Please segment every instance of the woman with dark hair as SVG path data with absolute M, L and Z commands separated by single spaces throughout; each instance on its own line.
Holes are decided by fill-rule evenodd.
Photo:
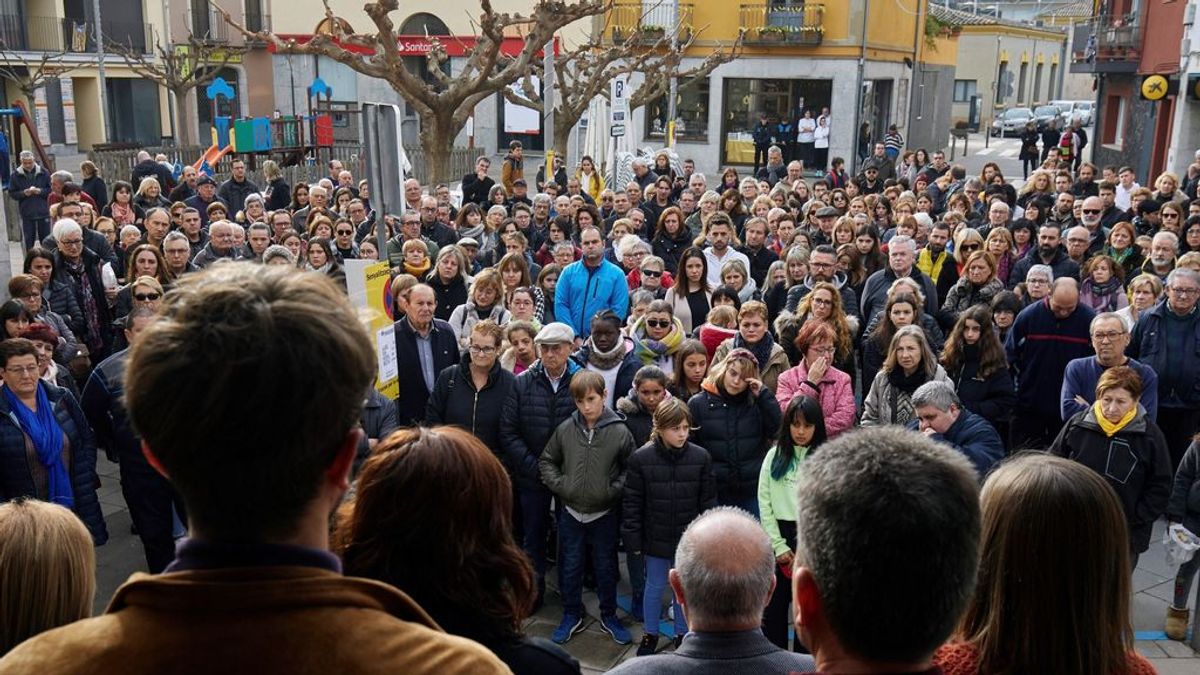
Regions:
M 1121 266 L 1124 272 L 1124 278 L 1130 280 L 1139 274 L 1145 259 L 1140 247 L 1136 243 L 1137 236 L 1132 224 L 1126 221 L 1122 221 L 1113 225 L 1109 232 L 1107 239 L 1107 244 L 1103 251 Z
M 1008 438 L 1004 433 L 1016 401 L 1015 392 L 1002 343 L 992 327 L 992 308 L 986 305 L 976 305 L 961 313 L 946 343 L 941 356 L 941 362 L 951 380 L 964 408 L 983 417 L 1001 432 L 1001 438 Z
M 83 521 L 96 545 L 105 544 L 108 534 L 96 492 L 96 448 L 91 429 L 76 399 L 65 390 L 41 379 L 38 349 L 30 340 L 17 338 L 0 341 L 0 367 L 3 371 L 3 383 L 0 387 L 0 494 L 6 501 L 27 497 L 55 503 L 69 508 Z
M 1154 521 L 1165 512 L 1171 491 L 1173 468 L 1165 437 L 1160 429 L 1139 404 L 1144 385 L 1138 372 L 1126 365 L 1106 369 L 1097 382 L 1095 403 L 1066 422 L 1048 452 L 1080 463 L 1094 470 L 1116 491 L 1125 515 L 1129 538 L 1126 544 L 1135 568 L 1139 554 L 1148 549 Z M 1122 555 L 1119 549 L 1107 551 L 1110 556 Z
M 309 240 L 307 246 L 307 263 L 305 269 L 325 274 L 329 277 L 345 291 L 347 287 L 346 276 L 344 271 L 337 261 L 331 240 L 323 237 L 317 237 Z
M 995 296 L 991 304 L 991 315 L 996 334 L 1001 344 L 1004 343 L 1017 315 L 1024 309 L 1024 303 L 1018 295 L 1012 291 L 1002 291 Z
M 774 645 L 784 650 L 788 649 L 788 632 L 794 622 L 788 611 L 791 600 L 791 576 L 797 545 L 796 519 L 797 513 L 797 486 L 800 467 L 806 457 L 817 451 L 827 440 L 825 420 L 821 404 L 807 395 L 795 396 L 786 406 L 775 446 L 768 451 L 761 466 L 758 482 L 758 503 L 760 520 L 770 539 L 777 561 L 775 589 L 763 613 L 763 632 Z M 797 652 L 806 652 L 797 635 L 791 649 Z
M 886 259 L 881 250 L 881 243 L 879 231 L 873 225 L 867 224 L 858 226 L 855 232 L 855 244 L 868 277 L 877 271 L 885 267 Z
M 21 302 L 34 318 L 34 322 L 45 324 L 59 336 L 54 353 L 55 360 L 66 367 L 78 352 L 77 342 L 65 319 L 61 315 L 49 310 L 43 296 L 44 284 L 39 277 L 29 274 L 16 274 L 9 280 L 8 287 L 10 297 Z
M 147 276 L 155 278 L 164 289 L 169 288 L 174 279 L 159 248 L 149 244 L 142 244 L 133 248 L 128 254 L 126 267 L 128 283 L 117 292 L 114 302 L 113 316 L 120 318 L 127 315 L 133 306 L 132 290 L 133 280 Z
M 605 309 L 596 313 L 590 321 L 590 336 L 572 355 L 572 359 L 581 367 L 600 374 L 605 379 L 608 406 L 615 409 L 617 400 L 631 392 L 635 375 L 644 364 L 635 354 L 633 341 L 623 335 L 621 318 L 612 309 Z
M 340 507 L 331 540 L 333 550 L 341 556 L 346 575 L 383 581 L 410 595 L 446 632 L 482 643 L 519 675 L 579 673 L 578 662 L 549 641 L 522 635 L 521 624 L 529 616 L 536 595 L 531 564 L 512 537 L 512 486 L 504 466 L 484 444 L 463 429 L 445 427 L 401 429 L 378 444 L 359 475 L 355 497 Z
M 71 286 L 55 276 L 55 257 L 51 252 L 41 248 L 33 248 L 24 256 L 23 271 L 37 278 L 42 283 L 41 288 L 43 306 L 62 317 L 78 340 L 79 330 L 85 330 L 84 319 Z
M 740 178 L 737 171 L 734 167 L 728 166 L 722 172 L 721 181 L 718 187 L 718 192 L 723 193 L 729 190 L 738 190 L 740 183 Z
M 708 266 L 707 259 L 700 248 L 690 247 L 683 252 L 680 258 L 674 285 L 666 293 L 664 300 L 671 306 L 673 315 L 683 326 L 684 332 L 689 335 L 704 322 L 710 308 L 712 292 L 707 283 Z
M 638 369 L 634 375 L 632 387 L 627 396 L 618 398 L 614 409 L 625 416 L 625 423 L 634 438 L 635 446 L 640 447 L 646 444 L 650 439 L 653 423 L 653 416 L 656 409 L 669 395 L 670 379 L 666 372 L 656 366 L 648 365 Z
M 720 286 L 713 290 L 711 302 L 711 306 L 714 307 L 725 305 L 731 306 L 736 311 L 740 311 L 742 304 L 741 298 L 737 291 L 731 287 L 727 286 Z
M 1117 496 L 1098 473 L 1074 463 L 1042 453 L 1027 453 L 999 465 L 989 476 L 981 492 L 982 534 L 978 582 L 954 637 L 934 654 L 933 665 L 947 675 L 981 675 L 997 673 L 1053 673 L 1057 675 L 1151 675 L 1156 669 L 1134 649 L 1130 602 L 1132 595 L 1127 530 Z
M 741 232 L 747 216 L 741 193 L 733 189 L 729 189 L 722 192 L 719 204 L 719 209 L 727 214 L 733 223 L 736 232 Z
M 701 341 L 694 339 L 688 339 L 683 342 L 676 354 L 675 365 L 669 390 L 674 397 L 687 401 L 701 391 L 704 379 L 708 371 L 710 359 L 707 349 Z
M 20 300 L 11 299 L 0 304 L 0 324 L 3 328 L 3 333 L 0 339 L 8 339 L 20 337 L 21 333 L 31 324 L 35 322 L 35 317 Z
M 571 218 L 561 214 L 548 224 L 548 236 L 546 240 L 534 255 L 534 261 L 543 266 L 554 262 L 553 249 L 559 244 L 565 242 L 573 244 L 573 224 Z M 578 246 L 574 246 L 574 260 L 579 260 L 582 256 L 582 251 Z
M 293 187 L 291 191 L 291 201 L 287 208 L 288 211 L 293 212 L 309 207 L 309 186 L 304 182 L 297 182 Z
M 677 269 L 683 254 L 692 244 L 692 236 L 686 225 L 683 213 L 678 207 L 672 206 L 663 210 L 659 217 L 651 243 L 653 254 L 663 259 L 665 267 L 669 270 Z
M 102 208 L 101 216 L 112 218 L 118 227 L 126 225 L 138 225 L 140 230 L 145 213 L 143 209 L 133 202 L 134 192 L 133 187 L 127 182 L 118 180 L 114 182 L 112 187 L 113 191 L 112 201 Z
M 861 355 L 862 361 L 862 379 L 863 387 L 869 389 L 885 360 L 894 335 L 903 326 L 914 325 L 923 328 L 921 303 L 917 296 L 903 290 L 891 294 L 878 320 L 868 327 L 862 343 Z

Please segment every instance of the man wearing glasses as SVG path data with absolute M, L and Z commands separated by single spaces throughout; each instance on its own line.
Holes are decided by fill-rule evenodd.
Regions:
M 836 251 L 831 245 L 818 245 L 810 255 L 808 268 L 809 274 L 802 283 L 798 284 L 788 291 L 786 307 L 789 312 L 795 313 L 801 300 L 808 295 L 816 284 L 824 282 L 834 285 L 838 290 L 843 311 L 848 315 L 861 318 L 859 302 L 855 291 L 847 282 L 847 276 L 836 268 Z
M 1185 450 L 1200 425 L 1200 314 L 1197 310 L 1197 301 L 1200 297 L 1200 273 L 1184 268 L 1177 268 L 1167 276 L 1166 299 L 1140 316 L 1127 349 L 1128 356 L 1139 360 L 1154 370 L 1158 377 L 1158 409 L 1157 422 L 1167 441 L 1173 468 L 1177 468 Z
M 1096 355 L 1076 359 L 1068 363 L 1065 371 L 1060 399 L 1061 417 L 1064 422 L 1094 404 L 1096 387 L 1102 373 L 1109 368 L 1120 366 L 1128 366 L 1137 372 L 1143 382 L 1143 393 L 1139 401 L 1152 421 L 1156 420 L 1158 411 L 1158 377 L 1152 368 L 1126 355 L 1125 351 L 1130 343 L 1130 333 L 1123 319 L 1116 312 L 1103 312 L 1094 318 L 1090 327 L 1091 343 Z
M 403 244 L 410 239 L 419 239 L 424 241 L 429 251 L 430 260 L 436 260 L 440 248 L 432 239 L 422 236 L 421 219 L 415 211 L 407 211 L 399 218 L 399 233 L 387 241 L 386 252 L 390 265 L 395 268 L 403 266 Z

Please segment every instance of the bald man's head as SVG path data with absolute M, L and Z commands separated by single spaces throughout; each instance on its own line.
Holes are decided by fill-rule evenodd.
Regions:
M 682 589 L 682 600 L 690 627 L 697 630 L 726 631 L 753 628 L 760 624 L 763 610 L 773 591 L 775 558 L 770 541 L 762 527 L 748 512 L 732 507 L 719 507 L 710 510 L 696 518 L 685 531 L 677 548 L 675 569 L 672 573 L 672 585 Z
M 1071 315 L 1078 306 L 1079 298 L 1079 286 L 1077 281 L 1070 277 L 1059 277 L 1053 281 L 1049 302 L 1051 310 L 1057 318 L 1064 319 Z

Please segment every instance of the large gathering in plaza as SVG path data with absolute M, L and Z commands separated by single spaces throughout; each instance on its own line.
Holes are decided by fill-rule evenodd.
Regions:
M 106 673 L 697 673 L 1166 675 L 1195 669 L 1200 541 L 1200 150 L 1174 138 L 1169 147 L 1117 152 L 1105 125 L 1143 123 L 1077 112 L 997 129 L 989 147 L 955 158 L 950 139 L 925 147 L 905 139 L 907 112 L 883 126 L 817 96 L 739 111 L 748 155 L 697 153 L 675 140 L 675 118 L 644 132 L 653 148 L 595 155 L 573 141 L 564 155 L 532 137 L 473 153 L 454 176 L 435 175 L 434 162 L 381 173 L 380 159 L 315 145 L 305 157 L 226 150 L 191 164 L 145 144 L 127 147 L 127 168 L 86 156 L 53 162 L 19 127 L 4 194 L 12 257 L 0 325 L 0 674 Z M 1135 626 L 1142 567 L 1158 570 L 1165 593 L 1148 625 Z M 1142 647 L 1157 639 L 1175 657 L 1185 670 L 1167 670 Z M 600 647 L 618 649 L 602 669 L 589 659 Z

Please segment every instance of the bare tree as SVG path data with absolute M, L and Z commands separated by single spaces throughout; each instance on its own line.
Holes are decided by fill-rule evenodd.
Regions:
M 738 56 L 741 46 L 741 35 L 729 48 L 719 44 L 700 64 L 681 70 L 684 55 L 702 31 L 692 32 L 684 42 L 676 44 L 676 35 L 681 27 L 668 27 L 661 37 L 651 42 L 627 39 L 621 43 L 604 44 L 601 39 L 590 40 L 560 54 L 554 61 L 555 88 L 553 126 L 554 149 L 556 156 L 566 159 L 569 134 L 597 96 L 609 99 L 609 83 L 619 75 L 641 73 L 644 79 L 630 97 L 629 104 L 631 111 L 646 105 L 668 93 L 672 78 L 683 80 L 706 76 L 721 64 L 729 62 Z M 543 116 L 547 113 L 545 104 L 530 75 L 544 76 L 542 64 L 538 62 L 523 79 L 519 93 L 510 87 L 504 90 L 504 97 L 512 103 L 539 111 Z
M 0 40 L 0 79 L 13 82 L 26 100 L 26 104 L 30 114 L 34 118 L 29 121 L 36 126 L 37 120 L 37 110 L 34 102 L 36 91 L 45 85 L 47 80 L 59 78 L 80 66 L 64 62 L 65 51 L 45 51 L 36 59 L 25 58 L 10 49 Z
M 167 47 L 156 41 L 153 53 L 148 54 L 130 44 L 111 43 L 106 47 L 121 56 L 129 68 L 142 77 L 152 81 L 167 89 L 174 98 L 173 114 L 175 130 L 179 137 L 181 146 L 195 144 L 194 131 L 186 122 L 183 107 L 187 94 L 192 90 L 210 84 L 225 66 L 240 59 L 249 50 L 243 47 L 209 44 L 190 35 L 186 44 Z
M 450 152 L 455 139 L 478 104 L 522 78 L 538 59 L 541 50 L 559 30 L 578 20 L 602 14 L 611 6 L 611 0 L 533 0 L 531 13 L 526 15 L 495 12 L 490 0 L 480 0 L 480 14 L 474 24 L 477 35 L 473 41 L 462 45 L 466 54 L 459 70 L 451 75 L 442 69 L 450 63 L 445 44 L 439 38 L 431 37 L 432 48 L 426 56 L 427 79 L 405 67 L 399 48 L 396 29 L 389 15 L 399 7 L 398 0 L 378 0 L 366 3 L 363 9 L 373 22 L 375 33 L 317 34 L 309 41 L 302 43 L 263 31 L 252 31 L 237 23 L 226 10 L 210 0 L 211 4 L 233 28 L 248 38 L 268 42 L 280 52 L 326 56 L 368 76 L 385 80 L 420 117 L 420 138 L 433 182 L 450 182 Z M 505 54 L 502 49 L 505 38 L 512 34 L 522 35 L 524 42 L 518 54 Z M 328 1 L 324 0 L 326 18 L 335 18 Z M 340 22 L 329 21 L 336 27 Z

